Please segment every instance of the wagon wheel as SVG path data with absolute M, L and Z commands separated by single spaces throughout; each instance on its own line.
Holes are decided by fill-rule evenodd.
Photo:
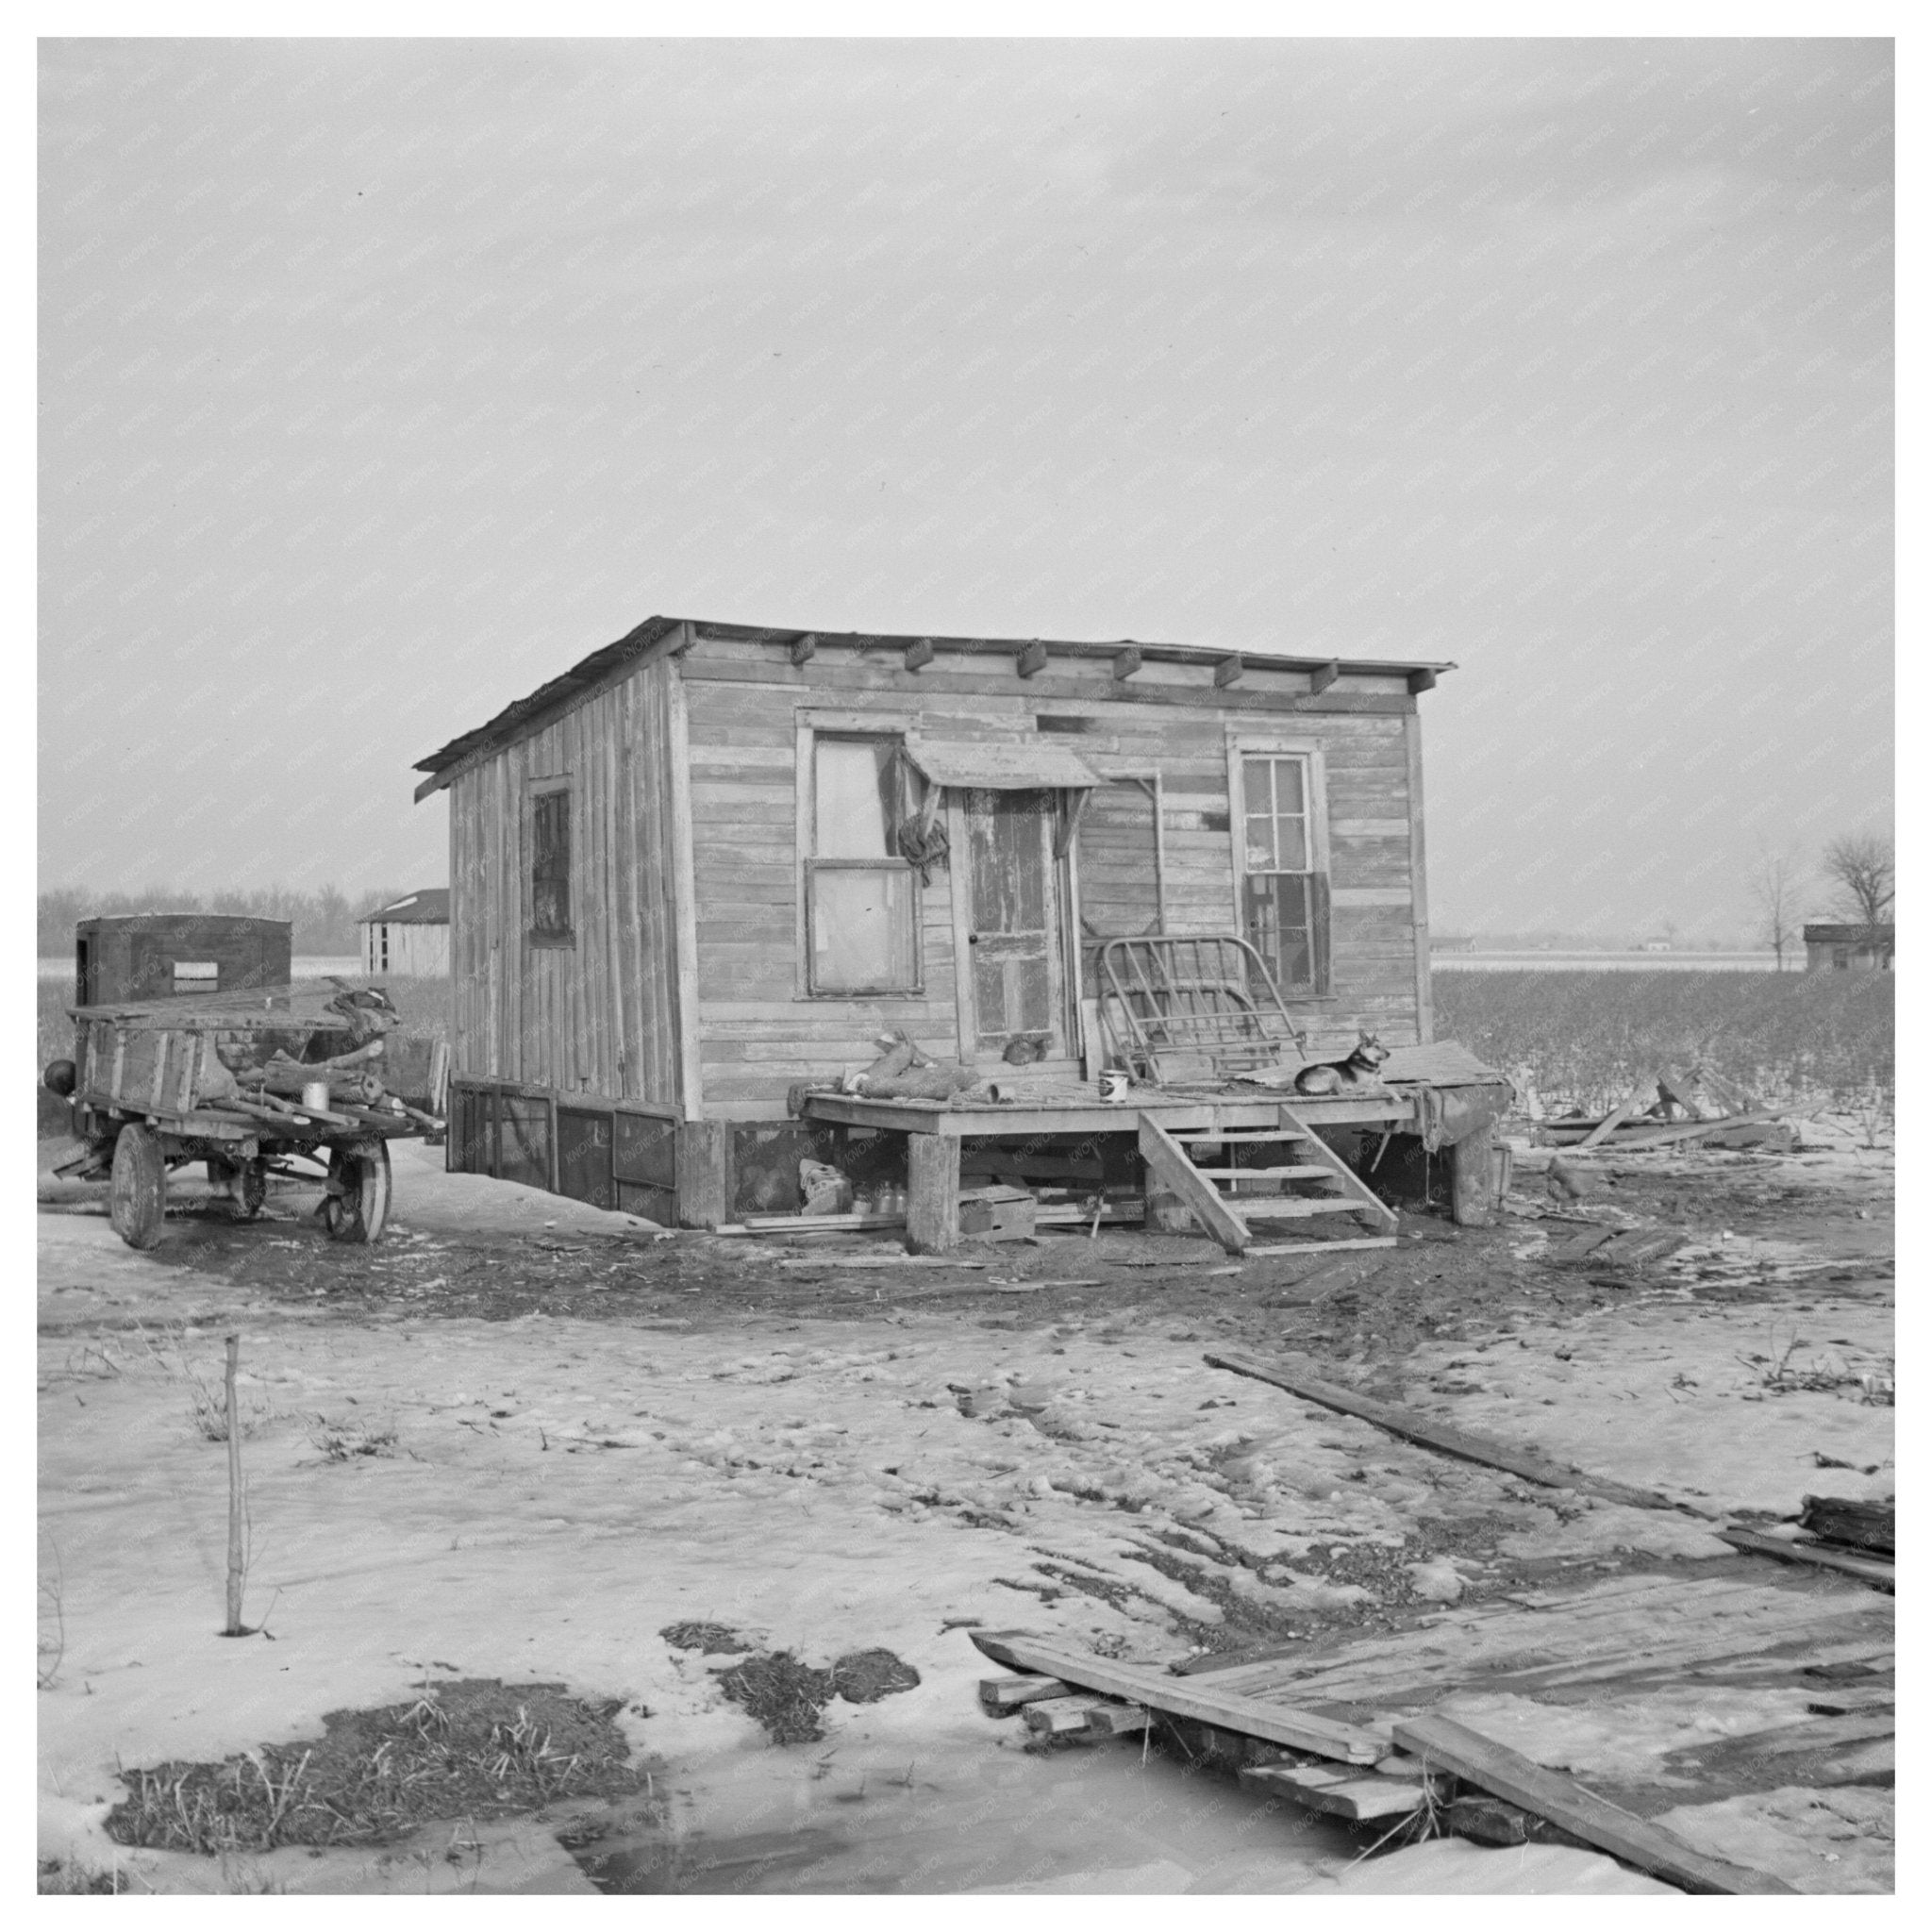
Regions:
M 142 1124 L 125 1125 L 116 1140 L 110 1175 L 109 1218 L 114 1230 L 131 1248 L 151 1249 L 160 1238 L 165 1212 L 166 1173 L 158 1137 Z
M 379 1239 L 388 1212 L 391 1185 L 391 1165 L 386 1143 L 377 1141 L 372 1146 L 332 1150 L 325 1193 L 320 1209 L 325 1227 L 332 1241 L 371 1244 Z

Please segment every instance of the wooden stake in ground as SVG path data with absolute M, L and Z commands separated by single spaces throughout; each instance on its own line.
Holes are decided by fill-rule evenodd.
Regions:
M 238 1392 L 239 1334 L 230 1334 L 226 1339 L 225 1384 L 229 1480 L 229 1519 L 225 1636 L 238 1637 L 246 1633 L 242 1622 L 244 1572 L 244 1542 Z

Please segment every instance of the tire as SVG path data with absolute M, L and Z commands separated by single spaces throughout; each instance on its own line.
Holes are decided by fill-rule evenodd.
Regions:
M 377 1141 L 373 1147 L 332 1150 L 327 1188 L 322 1206 L 323 1222 L 330 1240 L 354 1243 L 373 1243 L 379 1239 L 387 1218 L 391 1188 L 391 1165 L 386 1143 Z
M 122 1129 L 116 1141 L 110 1174 L 109 1201 L 110 1224 L 125 1243 L 138 1250 L 151 1249 L 160 1239 L 165 1215 L 166 1174 L 159 1140 L 144 1125 L 129 1124 Z

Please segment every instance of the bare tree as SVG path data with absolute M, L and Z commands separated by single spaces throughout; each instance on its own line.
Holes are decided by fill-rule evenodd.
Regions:
M 1801 935 L 1803 915 L 1799 898 L 1807 869 L 1796 847 L 1789 845 L 1774 849 L 1760 841 L 1757 858 L 1749 887 L 1759 916 L 1758 936 L 1774 950 L 1777 971 L 1783 973 L 1787 948 L 1795 946 Z
M 1889 920 L 1895 900 L 1893 841 L 1880 833 L 1866 832 L 1835 837 L 1824 849 L 1822 871 L 1836 891 L 1841 911 L 1860 928 L 1859 944 L 1876 948 L 1881 942 L 1881 928 Z

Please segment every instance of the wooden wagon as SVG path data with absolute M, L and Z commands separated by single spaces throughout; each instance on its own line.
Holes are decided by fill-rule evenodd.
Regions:
M 441 1131 L 442 1120 L 395 1089 L 438 1105 L 443 1070 L 432 1060 L 411 1075 L 389 1040 L 397 1017 L 384 993 L 338 981 L 323 988 L 254 988 L 245 993 L 75 1008 L 75 1057 L 46 1069 L 46 1086 L 68 1098 L 84 1152 L 57 1171 L 69 1177 L 108 1178 L 110 1223 L 130 1246 L 150 1248 L 162 1232 L 169 1173 L 199 1160 L 244 1220 L 260 1212 L 270 1174 L 299 1174 L 298 1159 L 321 1171 L 325 1191 L 317 1212 L 332 1240 L 373 1243 L 386 1223 L 391 1191 L 390 1141 Z

